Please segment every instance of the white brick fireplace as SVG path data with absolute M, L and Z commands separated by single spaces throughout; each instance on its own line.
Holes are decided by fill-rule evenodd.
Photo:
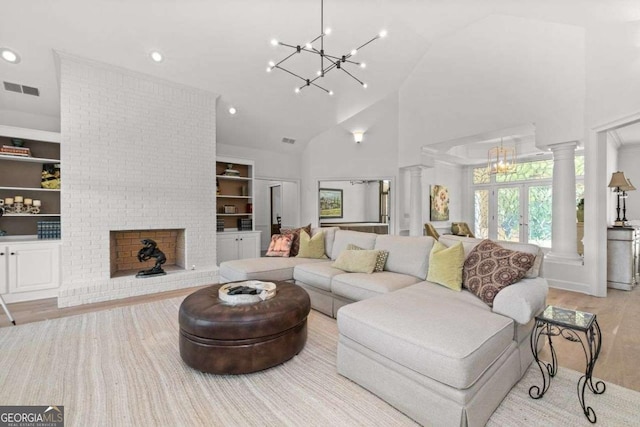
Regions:
M 57 304 L 62 307 L 121 298 L 217 282 L 215 218 L 215 108 L 217 95 L 113 66 L 59 53 L 60 74 L 62 147 L 61 152 L 62 174 L 61 210 L 62 216 L 62 283 Z M 169 271 L 167 275 L 149 278 L 111 277 L 110 258 L 110 232 L 117 230 L 167 230 L 184 229 L 184 264 L 187 270 Z

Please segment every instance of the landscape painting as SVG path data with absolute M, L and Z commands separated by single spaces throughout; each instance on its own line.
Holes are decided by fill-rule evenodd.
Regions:
M 332 189 L 320 188 L 319 193 L 320 219 L 337 218 L 343 218 L 343 189 Z

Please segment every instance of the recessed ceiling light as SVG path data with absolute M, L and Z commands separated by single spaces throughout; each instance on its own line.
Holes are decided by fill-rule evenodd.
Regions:
M 164 57 L 163 57 L 162 53 L 161 53 L 157 51 L 152 51 L 150 54 L 150 56 L 153 61 L 158 63 L 163 61 Z
M 2 47 L 4 48 L 0 48 L 0 56 L 7 62 L 15 64 L 20 62 L 20 56 L 14 51 L 8 48 Z
M 228 110 L 231 115 L 235 115 L 237 113 L 237 109 L 233 107 L 230 107 L 229 110 Z

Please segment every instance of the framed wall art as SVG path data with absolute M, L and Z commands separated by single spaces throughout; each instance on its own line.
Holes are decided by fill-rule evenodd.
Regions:
M 432 185 L 430 191 L 430 221 L 449 221 L 449 195 L 447 187 L 442 185 Z
M 319 193 L 320 219 L 339 218 L 343 217 L 343 189 L 334 189 L 320 188 Z

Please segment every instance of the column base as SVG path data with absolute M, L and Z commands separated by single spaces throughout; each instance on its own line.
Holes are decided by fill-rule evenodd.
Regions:
M 575 252 L 575 254 L 569 253 L 561 253 L 552 251 L 545 255 L 545 263 L 546 261 L 561 263 L 577 265 L 583 265 L 583 258 Z

